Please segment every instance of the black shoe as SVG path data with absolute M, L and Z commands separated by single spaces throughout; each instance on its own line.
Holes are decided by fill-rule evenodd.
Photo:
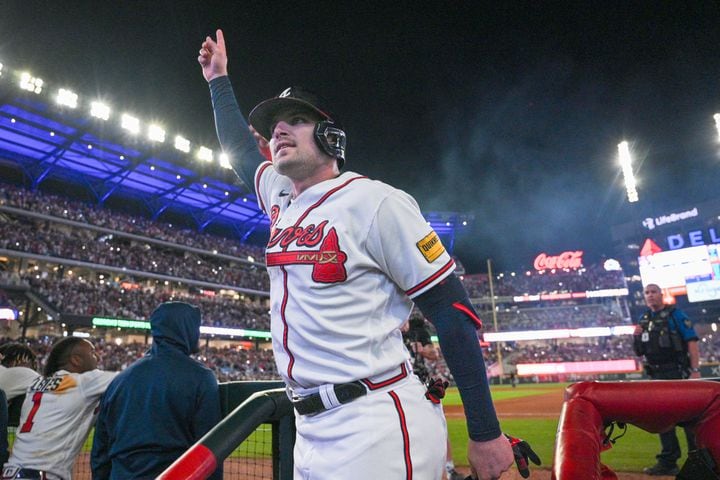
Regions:
M 679 472 L 679 468 L 675 465 L 671 465 L 658 463 L 653 466 L 644 468 L 643 471 L 645 474 L 653 476 L 676 476 Z
M 466 477 L 460 474 L 455 470 L 453 469 L 448 476 L 448 480 L 465 480 Z

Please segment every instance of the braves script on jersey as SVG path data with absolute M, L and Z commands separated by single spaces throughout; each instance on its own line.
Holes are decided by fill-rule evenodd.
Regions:
M 398 328 L 407 319 L 412 307 L 410 299 L 435 285 L 453 271 L 455 265 L 436 234 L 423 218 L 414 199 L 402 191 L 352 172 L 345 172 L 336 178 L 314 185 L 291 201 L 292 184 L 287 178 L 276 173 L 270 161 L 259 165 L 255 180 L 260 206 L 271 218 L 271 231 L 266 258 L 271 284 L 273 346 L 279 371 L 291 388 L 301 395 L 322 384 L 348 382 L 389 371 L 406 361 L 407 357 Z
M 21 418 L 11 456 L 4 469 L 4 473 L 13 466 L 41 470 L 55 475 L 59 478 L 67 480 L 71 478 L 72 465 L 83 444 L 94 421 L 99 400 L 116 373 L 94 370 L 80 374 L 61 370 L 51 377 L 39 377 L 29 388 L 22 409 Z

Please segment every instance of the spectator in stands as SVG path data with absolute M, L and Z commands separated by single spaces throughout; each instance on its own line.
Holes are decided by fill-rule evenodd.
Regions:
M 3 470 L 3 479 L 36 479 L 59 480 L 71 478 L 73 464 L 88 435 L 96 416 L 95 411 L 101 396 L 116 373 L 100 371 L 96 368 L 98 360 L 92 342 L 76 337 L 65 337 L 56 343 L 51 350 L 44 373 L 30 386 L 23 405 L 20 423 L 11 455 Z
M 161 305 L 153 312 L 150 319 L 153 344 L 147 355 L 130 366 L 113 381 L 102 401 L 94 438 L 91 460 L 93 478 L 124 480 L 155 478 L 221 420 L 221 413 L 217 380 L 209 369 L 189 356 L 199 350 L 200 325 L 201 317 L 199 309 L 186 303 L 169 302 Z M 222 479 L 222 467 L 218 467 L 211 478 Z

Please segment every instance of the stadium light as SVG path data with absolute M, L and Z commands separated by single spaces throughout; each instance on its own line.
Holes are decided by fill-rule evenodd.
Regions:
M 628 142 L 624 141 L 618 144 L 619 156 L 620 164 L 621 166 L 625 184 L 628 201 L 631 203 L 637 202 L 639 199 L 638 193 L 636 189 L 636 181 L 632 169 L 632 158 L 630 154 Z
M 139 120 L 137 118 L 125 113 L 121 118 L 121 127 L 126 130 L 133 134 L 138 134 L 140 129 Z
M 96 101 L 91 102 L 91 107 L 90 112 L 91 116 L 104 120 L 108 120 L 110 115 L 110 108 L 106 104 Z
M 56 100 L 59 105 L 66 106 L 73 109 L 77 107 L 78 95 L 72 91 L 64 88 L 60 88 L 57 95 Z
M 213 154 L 212 150 L 206 147 L 202 146 L 200 146 L 197 151 L 196 155 L 198 159 L 208 162 L 212 162 L 213 158 Z
M 716 129 L 718 133 L 718 141 L 720 141 L 720 113 L 716 113 L 713 117 L 715 121 Z
M 156 142 L 163 143 L 165 140 L 166 133 L 164 129 L 158 125 L 154 124 L 150 124 L 148 128 L 148 139 Z
M 174 143 L 175 148 L 185 153 L 189 153 L 190 151 L 190 141 L 187 139 L 179 135 L 178 134 L 175 138 Z
M 38 94 L 42 93 L 42 87 L 44 83 L 42 79 L 33 77 L 27 72 L 22 72 L 20 80 L 20 87 L 25 90 Z
M 219 156 L 219 162 L 221 167 L 227 169 L 231 169 L 232 167 L 229 160 L 229 156 L 225 153 L 221 153 Z

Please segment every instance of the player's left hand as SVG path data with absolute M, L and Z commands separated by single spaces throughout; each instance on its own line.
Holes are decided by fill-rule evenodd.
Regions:
M 468 443 L 468 459 L 471 466 L 472 474 L 471 478 L 481 480 L 495 480 L 499 479 L 503 472 L 507 471 L 513 463 L 514 456 L 512 447 L 507 439 L 503 434 L 495 439 L 480 442 L 470 439 Z
M 528 459 L 537 465 L 541 465 L 541 461 L 538 455 L 533 450 L 527 442 L 521 439 L 512 437 L 506 434 L 505 436 L 508 440 L 512 448 L 515 459 L 515 462 L 519 472 L 523 478 L 528 478 L 530 474 L 529 468 Z
M 440 378 L 430 378 L 426 386 L 427 390 L 424 396 L 434 404 L 439 404 L 444 397 L 449 383 Z

